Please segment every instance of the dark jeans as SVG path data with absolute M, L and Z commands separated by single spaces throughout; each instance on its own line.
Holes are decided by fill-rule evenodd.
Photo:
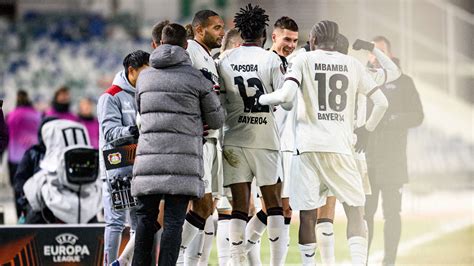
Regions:
M 371 184 L 372 194 L 366 196 L 365 214 L 365 218 L 367 222 L 369 236 L 369 249 L 373 237 L 374 225 L 374 216 L 377 210 L 379 196 L 381 193 L 382 199 L 383 216 L 385 221 L 384 226 L 384 258 L 382 264 L 385 265 L 394 265 L 396 260 L 398 246 L 399 244 L 401 232 L 401 219 L 400 215 L 402 195 L 402 185 L 398 184 L 384 184 L 382 185 L 376 184 L 371 180 Z
M 159 211 L 159 204 L 161 199 L 165 199 L 164 212 L 164 220 L 163 231 L 161 239 L 159 258 L 159 265 L 175 265 L 178 258 L 181 241 L 182 228 L 185 219 L 188 203 L 191 197 L 182 195 L 149 195 L 138 197 L 138 205 L 136 210 L 136 214 L 138 222 L 136 230 L 134 254 L 132 266 L 155 265 L 151 263 L 154 235 L 158 229 L 157 219 Z
M 13 188 L 15 183 L 14 181 L 14 177 L 17 170 L 19 164 L 18 163 L 8 162 L 9 173 L 10 183 Z M 18 200 L 19 199 L 21 195 L 15 192 L 14 194 L 15 200 L 15 204 L 17 217 L 18 219 L 21 215 L 22 207 L 19 205 Z

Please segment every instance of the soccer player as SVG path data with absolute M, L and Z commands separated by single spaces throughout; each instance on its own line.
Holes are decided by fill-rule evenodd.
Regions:
M 290 238 L 289 232 L 292 213 L 289 204 L 289 194 L 286 182 L 290 178 L 291 160 L 294 147 L 292 143 L 292 124 L 286 122 L 292 119 L 286 119 L 290 113 L 280 108 L 275 112 L 275 116 L 281 140 L 281 149 L 283 176 L 284 181 L 282 184 L 282 203 L 284 215 L 284 224 L 285 222 L 284 233 L 288 242 Z M 298 24 L 293 20 L 285 15 L 274 22 L 274 28 L 272 34 L 272 39 L 273 43 L 270 50 L 279 55 L 284 67 L 285 72 L 288 64 L 287 57 L 294 51 L 297 46 L 298 40 Z M 264 204 L 262 204 L 263 209 L 259 211 L 256 215 L 251 218 L 248 224 L 246 234 L 248 238 L 247 245 L 247 250 L 249 250 L 249 260 L 252 265 L 261 263 L 259 259 L 260 254 L 259 241 L 266 227 L 267 221 L 267 216 L 265 212 Z M 285 260 L 288 249 L 289 243 L 283 251 L 283 262 Z
M 218 261 L 219 265 L 227 265 L 230 258 L 229 226 L 230 224 L 232 208 L 228 198 L 231 198 L 231 193 L 229 188 L 225 188 L 223 192 L 223 196 L 219 199 L 217 207 L 218 215 L 217 229 L 216 234 L 216 238 Z M 223 38 L 222 43 L 218 57 L 217 62 L 233 49 L 239 47 L 243 42 L 240 32 L 237 29 L 233 28 L 226 32 Z M 224 93 L 220 96 L 223 97 Z
M 230 223 L 231 265 L 242 265 L 246 263 L 246 226 L 248 218 L 250 191 L 250 184 L 254 177 L 261 191 L 267 210 L 268 220 L 268 234 L 270 242 L 271 265 L 283 265 L 283 251 L 287 243 L 283 235 L 284 223 L 283 212 L 281 202 L 281 160 L 279 152 L 280 147 L 278 130 L 273 114 L 273 108 L 266 106 L 256 106 L 256 100 L 259 95 L 271 92 L 279 88 L 283 80 L 283 68 L 282 63 L 278 55 L 270 51 L 266 51 L 262 48 L 265 37 L 265 28 L 268 17 L 263 9 L 249 4 L 235 15 L 234 21 L 236 27 L 240 32 L 244 42 L 241 46 L 230 51 L 219 61 L 218 69 L 225 94 L 225 106 L 227 113 L 224 143 L 224 186 L 230 186 L 232 194 L 233 204 L 232 218 Z
M 365 125 L 355 130 L 357 137 L 356 150 L 365 148 L 369 132 L 373 131 L 383 116 L 388 106 L 387 101 L 361 63 L 354 58 L 334 51 L 338 32 L 338 25 L 334 22 L 325 20 L 314 25 L 310 34 L 311 52 L 298 54 L 291 62 L 282 89 L 271 94 L 263 95 L 257 100 L 261 105 L 282 104 L 286 108 L 291 108 L 293 99 L 297 94 L 297 115 L 295 140 L 298 154 L 293 162 L 299 174 L 290 178 L 290 205 L 300 211 L 299 245 L 303 265 L 313 265 L 316 246 L 315 226 L 317 217 L 317 209 L 324 205 L 329 192 L 333 193 L 343 204 L 348 221 L 347 236 L 353 265 L 364 265 L 367 257 L 367 237 L 366 228 L 363 218 L 363 209 L 365 198 L 361 177 L 354 160 L 352 140 L 356 93 L 359 92 L 368 96 L 374 102 L 374 109 Z
M 204 169 L 205 194 L 203 198 L 193 200 L 191 209 L 187 214 L 185 223 L 183 227 L 182 239 L 180 257 L 184 252 L 184 261 L 185 265 L 207 264 L 214 235 L 214 224 L 212 218 L 214 207 L 212 192 L 213 192 L 213 179 L 219 179 L 219 170 L 222 166 L 221 156 L 217 155 L 222 151 L 219 141 L 219 130 L 209 130 L 209 134 L 206 138 L 206 142 L 203 147 Z M 210 53 L 213 48 L 220 48 L 224 34 L 224 23 L 222 19 L 216 12 L 209 10 L 201 10 L 196 13 L 191 24 L 194 35 L 194 40 L 188 40 L 187 52 L 189 53 L 193 67 L 201 71 L 205 77 L 214 83 L 215 89 L 219 90 L 218 75 L 215 63 Z M 178 263 L 182 262 L 181 258 Z

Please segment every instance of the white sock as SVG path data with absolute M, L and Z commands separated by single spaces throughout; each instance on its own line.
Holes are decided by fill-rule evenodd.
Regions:
M 216 238 L 217 240 L 217 250 L 219 265 L 223 266 L 227 265 L 227 264 L 230 259 L 230 250 L 229 233 L 230 219 L 227 219 L 223 220 L 219 220 L 218 222 Z
M 199 263 L 201 265 L 208 265 L 208 262 L 215 234 L 214 221 L 214 217 L 212 214 L 206 221 L 206 222 L 204 230 L 204 239 L 201 253 L 202 253 Z
M 365 264 L 367 260 L 367 255 L 368 243 L 366 238 L 359 236 L 355 236 L 348 239 L 349 248 L 352 260 L 352 265 L 365 265 Z
M 287 244 L 287 238 L 284 232 L 284 219 L 283 215 L 270 215 L 267 219 L 268 228 L 267 226 L 268 237 L 270 242 L 270 257 L 271 255 L 270 265 L 283 265 L 284 263 L 283 259 Z
M 299 244 L 299 247 L 301 259 L 301 264 L 305 266 L 315 265 L 315 255 L 317 243 L 310 243 L 308 244 Z
M 200 258 L 202 254 L 202 247 L 204 240 L 204 231 L 201 230 L 189 244 L 185 250 L 184 257 L 184 265 L 187 266 L 193 266 L 198 265 Z
M 286 258 L 288 253 L 288 251 L 290 244 L 290 224 L 286 224 L 285 222 L 283 234 L 281 235 L 284 235 L 286 240 L 286 245 L 282 255 L 283 255 L 282 260 L 284 264 L 286 262 Z
M 317 241 L 321 256 L 321 261 L 323 265 L 335 265 L 335 252 L 334 254 L 335 242 L 333 224 L 329 222 L 323 222 L 316 225 L 316 233 Z
M 132 262 L 135 244 L 135 235 L 137 234 L 130 234 L 130 238 L 120 256 L 117 260 L 119 261 L 120 265 L 127 265 Z
M 246 259 L 245 242 L 246 244 L 245 231 L 247 222 L 241 219 L 233 218 L 230 221 L 229 233 L 230 245 L 231 261 L 231 265 L 241 265 L 246 264 Z
M 183 226 L 182 237 L 182 241 L 178 259 L 176 264 L 184 264 L 184 257 L 185 251 L 191 242 L 196 236 L 199 232 L 200 230 L 186 220 L 185 221 Z
M 261 240 L 257 240 L 257 242 L 251 246 L 253 247 L 248 251 L 247 256 L 249 263 L 249 265 L 254 266 L 258 266 L 262 265 L 261 258 Z
M 261 238 L 264 232 L 267 227 L 267 225 L 263 223 L 262 222 L 257 216 L 258 215 L 254 215 L 250 220 L 247 225 L 246 230 L 247 241 L 246 246 L 246 250 L 249 251 Z

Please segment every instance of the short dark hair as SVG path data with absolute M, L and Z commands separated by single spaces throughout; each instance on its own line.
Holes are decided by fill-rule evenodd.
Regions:
M 69 87 L 65 86 L 61 86 L 60 88 L 56 90 L 53 98 L 53 101 L 56 101 L 59 95 L 60 94 L 65 93 L 69 93 Z
M 152 39 L 155 43 L 159 45 L 161 40 L 162 32 L 163 28 L 167 25 L 171 23 L 170 22 L 169 20 L 165 20 L 155 24 L 152 29 Z
M 176 45 L 180 46 L 184 48 L 187 41 L 186 36 L 186 30 L 182 25 L 175 23 L 174 23 L 166 25 L 163 29 L 162 36 L 162 43 L 165 44 Z
M 31 102 L 28 95 L 27 91 L 20 89 L 17 93 L 17 99 L 16 105 L 19 106 L 31 106 Z
M 219 16 L 217 13 L 211 10 L 202 10 L 200 11 L 199 11 L 195 14 L 191 24 L 192 24 L 193 27 L 196 27 L 200 25 L 204 27 L 205 27 L 208 25 L 208 21 L 209 17 L 215 16 Z
M 378 35 L 380 36 L 377 36 L 373 38 L 373 42 L 385 42 L 386 45 L 389 52 L 391 52 L 391 42 L 384 36 Z
M 126 76 L 128 76 L 128 67 L 131 67 L 135 69 L 138 69 L 143 66 L 149 64 L 149 60 L 150 54 L 144 51 L 140 50 L 136 50 L 125 57 L 123 61 L 123 64 L 125 71 Z
M 238 29 L 241 34 L 242 38 L 246 41 L 255 40 L 262 37 L 266 35 L 265 27 L 269 24 L 266 23 L 269 21 L 269 16 L 265 14 L 265 10 L 257 5 L 254 7 L 249 3 L 245 8 L 241 8 L 239 13 L 236 14 L 234 18 L 235 27 Z
M 274 28 L 286 29 L 291 31 L 298 32 L 298 26 L 296 22 L 292 19 L 286 16 L 283 16 L 276 21 L 274 25 Z
M 186 30 L 186 37 L 189 41 L 190 40 L 194 39 L 194 33 L 192 24 L 187 24 L 184 26 Z

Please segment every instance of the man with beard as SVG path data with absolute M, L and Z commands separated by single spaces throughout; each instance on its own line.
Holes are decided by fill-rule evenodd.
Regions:
M 196 264 L 200 261 L 206 265 L 210 252 L 214 235 L 214 226 L 211 215 L 214 209 L 213 192 L 217 194 L 219 185 L 222 186 L 222 182 L 218 182 L 222 177 L 222 156 L 220 155 L 222 151 L 219 140 L 220 134 L 220 130 L 210 130 L 203 148 L 204 172 L 205 194 L 203 198 L 193 200 L 191 208 L 187 214 L 185 223 L 183 228 L 180 258 L 177 263 L 182 263 L 184 258 L 185 265 Z M 201 10 L 196 13 L 191 24 L 194 35 L 194 39 L 188 41 L 187 51 L 191 59 L 193 67 L 201 71 L 205 77 L 211 81 L 214 85 L 214 90 L 219 91 L 218 74 L 215 63 L 210 53 L 212 49 L 221 47 L 221 43 L 224 36 L 224 23 L 222 19 L 216 12 L 209 10 Z

